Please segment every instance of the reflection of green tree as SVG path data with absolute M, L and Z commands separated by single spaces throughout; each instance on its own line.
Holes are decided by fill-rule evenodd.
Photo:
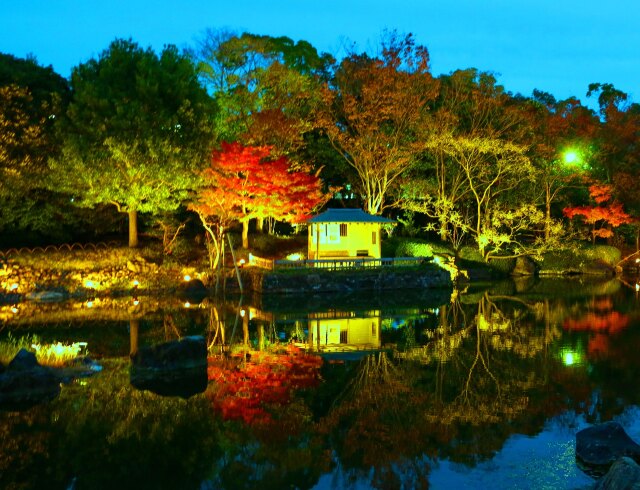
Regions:
M 408 488 L 425 488 L 429 470 L 427 463 L 412 459 L 419 456 L 426 447 L 424 437 L 430 438 L 421 427 L 419 407 L 426 402 L 424 394 L 411 389 L 413 374 L 410 370 L 402 369 L 391 361 L 385 352 L 363 358 L 348 386 L 339 397 L 335 406 L 321 422 L 321 430 L 328 433 L 342 466 L 351 473 L 347 476 L 369 478 L 369 468 L 375 468 L 372 484 L 382 488 L 398 486 L 399 481 Z M 411 466 L 411 471 L 407 471 L 407 465 Z
M 322 474 L 330 470 L 330 452 L 324 447 L 322 438 L 311 431 L 310 416 L 307 405 L 299 399 L 281 409 L 277 417 L 269 424 L 248 427 L 238 422 L 225 422 L 223 445 L 225 453 L 219 464 L 219 471 L 213 482 L 214 488 L 237 489 L 254 489 L 313 488 Z
M 584 371 L 568 370 L 556 359 L 549 356 L 548 348 L 560 333 L 557 324 L 543 321 L 550 311 L 548 304 L 520 300 L 516 297 L 494 297 L 482 293 L 475 304 L 463 304 L 457 300 L 441 307 L 439 326 L 422 335 L 430 340 L 425 345 L 395 352 L 395 362 L 383 354 L 363 361 L 353 376 L 349 387 L 322 421 L 321 426 L 330 436 L 343 469 L 366 479 L 370 467 L 376 468 L 372 485 L 420 486 L 419 478 L 428 475 L 427 457 L 438 456 L 469 464 L 491 457 L 512 433 L 534 434 L 540 431 L 548 418 L 584 403 L 590 392 L 571 388 L 573 384 L 584 378 Z M 399 469 L 411 466 L 418 479 L 409 485 Z
M 199 488 L 201 482 L 211 474 L 212 462 L 220 455 L 218 427 L 213 421 L 209 403 L 203 395 L 186 399 L 159 397 L 148 392 L 138 391 L 129 385 L 127 363 L 110 362 L 99 376 L 87 380 L 86 385 L 77 383 L 64 387 L 60 397 L 49 405 L 36 408 L 34 412 L 40 421 L 27 431 L 22 427 L 13 427 L 30 442 L 19 448 L 20 465 L 16 468 L 15 462 L 1 475 L 3 488 L 64 488 L 75 478 L 77 488 L 154 488 Z M 20 415 L 2 415 L 2 431 L 11 426 L 11 417 L 28 420 L 30 416 L 28 412 Z M 3 445 L 1 461 L 11 461 L 11 456 L 4 453 L 7 447 Z M 42 475 L 46 475 L 46 484 L 41 482 Z

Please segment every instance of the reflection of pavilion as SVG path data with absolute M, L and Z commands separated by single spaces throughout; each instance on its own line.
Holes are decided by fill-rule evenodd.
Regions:
M 334 311 L 308 314 L 308 331 L 307 346 L 310 350 L 320 352 L 337 352 L 371 350 L 381 349 L 381 316 L 379 310 L 372 310 L 365 313 L 348 312 Z

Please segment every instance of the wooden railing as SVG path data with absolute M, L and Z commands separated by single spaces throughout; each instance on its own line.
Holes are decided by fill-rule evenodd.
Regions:
M 406 257 L 384 258 L 363 258 L 352 257 L 348 258 L 305 260 L 294 261 L 284 260 L 277 260 L 273 261 L 273 270 L 284 270 L 317 268 L 331 270 L 350 270 L 380 268 L 418 266 L 425 263 L 428 259 L 424 257 Z

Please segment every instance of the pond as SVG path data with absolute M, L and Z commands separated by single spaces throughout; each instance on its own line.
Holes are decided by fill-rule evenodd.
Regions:
M 0 410 L 0 489 L 69 488 L 205 489 L 284 488 L 324 489 L 335 488 L 587 488 L 595 481 L 575 464 L 575 433 L 593 423 L 617 419 L 633 439 L 640 440 L 640 394 L 636 382 L 640 359 L 640 316 L 635 282 L 618 280 L 528 279 L 521 282 L 474 284 L 465 291 L 343 296 L 234 298 L 224 301 L 150 298 L 104 298 L 82 303 L 46 304 L 26 303 L 0 306 L 0 345 L 79 343 L 103 369 L 92 376 L 68 379 L 55 399 L 22 410 Z M 206 382 L 198 389 L 174 390 L 136 383 L 131 354 L 186 337 L 206 340 Z

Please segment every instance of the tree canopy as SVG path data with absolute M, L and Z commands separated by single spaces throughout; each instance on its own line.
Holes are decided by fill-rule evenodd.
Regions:
M 64 135 L 62 155 L 52 161 L 52 170 L 56 173 L 55 186 L 72 194 L 77 204 L 83 206 L 110 203 L 129 216 L 129 245 L 137 246 L 137 212 L 154 213 L 176 210 L 188 197 L 189 191 L 197 187 L 194 170 L 203 167 L 213 139 L 212 126 L 214 107 L 207 93 L 198 83 L 195 68 L 188 57 L 180 54 L 174 46 L 168 46 L 158 55 L 150 49 L 143 49 L 131 40 L 116 40 L 100 56 L 74 68 L 71 78 L 72 99 L 65 117 L 58 127 Z

